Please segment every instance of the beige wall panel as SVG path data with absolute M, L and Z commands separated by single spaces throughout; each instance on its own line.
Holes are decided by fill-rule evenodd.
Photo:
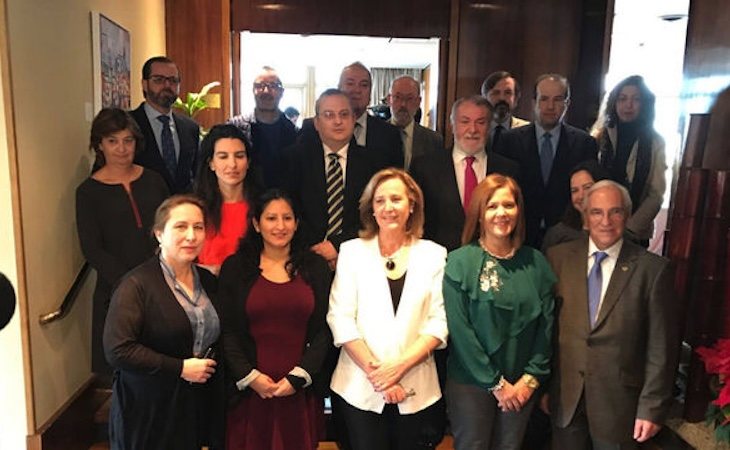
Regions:
M 87 149 L 91 107 L 93 99 L 90 10 L 101 13 L 127 29 L 131 35 L 132 105 L 136 106 L 142 99 L 139 81 L 142 63 L 150 56 L 165 53 L 164 0 L 6 0 L 7 4 L 11 72 L 20 185 L 21 218 L 24 235 L 22 246 L 25 258 L 30 342 L 36 427 L 42 426 L 90 376 L 90 357 L 91 277 L 70 314 L 60 321 L 41 328 L 37 321 L 39 315 L 57 308 L 73 281 L 83 261 L 76 235 L 74 204 L 75 187 L 88 175 L 89 154 Z

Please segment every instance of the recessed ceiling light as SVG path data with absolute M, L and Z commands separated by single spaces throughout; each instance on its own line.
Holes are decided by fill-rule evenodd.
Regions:
M 280 11 L 288 8 L 287 7 L 286 5 L 281 3 L 265 3 L 255 6 L 260 9 L 272 11 Z
M 498 10 L 502 8 L 498 5 L 496 5 L 491 3 L 472 3 L 468 6 L 474 9 L 485 10 Z

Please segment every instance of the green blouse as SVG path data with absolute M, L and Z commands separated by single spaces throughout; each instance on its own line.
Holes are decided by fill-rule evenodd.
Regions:
M 524 374 L 531 374 L 542 384 L 546 382 L 550 372 L 554 310 L 553 287 L 557 279 L 541 253 L 529 247 L 522 246 L 511 259 L 499 259 L 489 255 L 475 241 L 451 252 L 448 256 L 443 285 L 443 291 L 450 338 L 448 368 L 448 376 L 456 382 L 476 385 L 485 389 L 495 386 L 502 376 L 513 384 Z

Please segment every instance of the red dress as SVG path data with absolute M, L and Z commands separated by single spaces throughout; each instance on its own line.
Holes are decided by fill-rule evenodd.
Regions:
M 220 228 L 217 234 L 211 227 L 206 232 L 206 237 L 203 248 L 198 257 L 198 263 L 203 265 L 218 266 L 222 265 L 223 261 L 237 250 L 239 241 L 245 234 L 247 227 L 247 215 L 249 206 L 246 201 L 223 203 L 221 207 L 221 219 Z
M 256 344 L 257 369 L 270 377 L 276 382 L 288 374 L 300 362 L 304 348 L 308 321 L 314 309 L 314 296 L 310 287 L 298 276 L 286 283 L 276 283 L 259 276 L 251 290 L 246 303 L 246 312 L 250 326 L 250 332 Z M 263 399 L 249 387 L 241 401 L 229 411 L 227 421 L 227 450 L 315 450 L 322 434 L 324 423 L 323 401 L 307 388 L 301 389 L 287 397 Z

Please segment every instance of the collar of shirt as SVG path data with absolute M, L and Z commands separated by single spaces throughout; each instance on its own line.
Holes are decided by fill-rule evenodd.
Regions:
M 623 242 L 623 238 L 619 240 L 611 246 L 604 250 L 600 250 L 595 244 L 589 236 L 588 254 L 587 257 L 589 261 L 589 272 L 594 260 L 593 254 L 598 251 L 602 251 L 606 253 L 608 258 L 615 262 L 617 260 L 621 250 Z
M 159 116 L 164 115 L 169 117 L 171 126 L 174 128 L 174 120 L 172 112 L 172 109 L 166 114 L 161 113 L 155 109 L 146 102 L 144 104 L 144 109 L 150 123 L 153 124 L 155 123 L 160 124 L 161 129 L 161 122 L 156 118 Z
M 338 150 L 334 150 L 330 148 L 330 147 L 323 143 L 324 156 L 325 174 L 327 169 L 329 162 L 328 154 L 332 153 L 336 153 L 339 157 L 339 161 L 342 169 L 343 175 L 343 179 L 346 179 L 347 158 L 349 146 L 349 142 Z
M 538 152 L 543 140 L 543 135 L 547 132 L 551 133 L 551 139 L 553 151 L 553 155 L 555 155 L 559 141 L 560 136 L 562 127 L 562 123 L 560 123 L 553 129 L 548 131 L 542 128 L 540 125 L 535 122 L 535 127 L 536 135 L 538 146 Z
M 487 156 L 486 151 L 482 150 L 474 154 L 470 154 L 461 149 L 457 143 L 454 143 L 452 155 L 455 167 L 462 166 L 463 168 L 464 159 L 469 156 L 475 156 L 475 163 L 486 164 Z
M 190 303 L 196 306 L 202 293 L 202 286 L 200 282 L 198 273 L 194 263 L 191 268 L 193 275 L 193 298 L 190 298 L 187 293 L 179 283 L 172 268 L 165 262 L 161 254 L 160 253 L 159 259 L 165 278 L 169 285 L 170 285 Z
M 490 124 L 490 130 L 492 130 L 498 126 L 499 124 L 503 127 L 505 131 L 511 129 L 511 121 L 512 117 L 508 116 L 503 122 L 499 122 L 492 120 Z

